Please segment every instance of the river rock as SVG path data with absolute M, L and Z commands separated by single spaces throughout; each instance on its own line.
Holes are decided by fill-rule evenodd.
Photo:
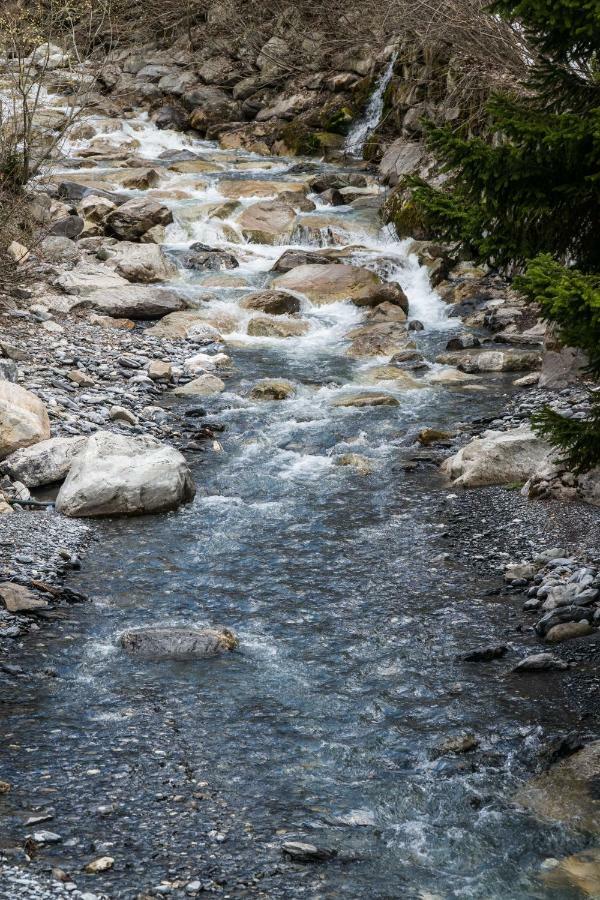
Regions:
M 335 464 L 339 466 L 353 468 L 358 475 L 365 476 L 371 474 L 373 471 L 373 466 L 371 460 L 367 457 L 361 454 L 353 453 L 345 453 L 335 458 Z
M 582 749 L 552 766 L 550 770 L 528 782 L 518 791 L 515 799 L 519 804 L 542 818 L 558 821 L 574 829 L 598 834 L 600 830 L 600 804 L 598 800 L 598 783 L 600 783 L 600 741 L 595 741 L 586 745 Z
M 103 265 L 87 263 L 82 263 L 72 270 L 62 273 L 54 282 L 61 290 L 70 295 L 86 297 L 98 291 L 104 291 L 127 286 L 127 280 L 107 266 Z
M 210 354 L 206 353 L 198 353 L 193 356 L 188 358 L 184 362 L 184 367 L 185 371 L 191 374 L 195 374 L 216 369 L 227 368 L 231 366 L 231 359 L 227 354 L 223 353 Z
M 522 426 L 505 432 L 487 431 L 480 437 L 475 438 L 442 464 L 442 471 L 452 479 L 455 486 L 469 487 L 526 481 L 535 471 L 551 450 L 549 445 L 535 435 L 529 426 Z
M 358 358 L 372 356 L 392 356 L 408 347 L 414 348 L 414 344 L 409 341 L 405 327 L 402 323 L 387 322 L 364 325 L 351 331 L 345 336 L 352 341 L 347 351 L 347 355 L 353 358 Z
M 0 597 L 6 609 L 12 613 L 18 613 L 33 612 L 39 609 L 48 608 L 48 602 L 42 599 L 23 586 L 12 582 L 4 582 L 0 584 Z
M 544 870 L 541 876 L 544 884 L 555 891 L 560 891 L 565 896 L 571 896 L 573 891 L 577 891 L 577 896 L 590 898 L 596 900 L 600 897 L 600 848 L 594 847 L 569 856 L 560 860 L 549 860 L 550 865 L 544 866 Z M 560 898 L 560 893 L 553 895 Z
M 174 394 L 178 396 L 212 397 L 221 392 L 225 389 L 225 383 L 219 378 L 213 375 L 208 374 L 204 374 L 183 385 L 178 387 L 174 390 Z
M 318 847 L 312 844 L 298 841 L 290 841 L 284 843 L 281 848 L 282 852 L 296 862 L 303 862 L 307 863 L 314 862 L 322 862 L 332 859 L 337 855 L 337 851 L 333 849 Z
M 80 452 L 87 440 L 83 435 L 73 437 L 57 437 L 42 441 L 30 447 L 20 449 L 6 458 L 0 466 L 0 470 L 14 480 L 20 481 L 30 488 L 53 483 L 63 480 L 67 475 L 74 457 Z
M 88 439 L 81 452 L 74 458 L 67 478 L 60 490 L 56 502 L 56 510 L 68 516 L 83 516 L 126 515 L 161 512 L 173 509 L 194 497 L 195 491 L 193 480 L 184 458 L 178 451 L 147 436 L 132 437 L 99 430 Z
M 99 291 L 95 291 L 86 298 L 86 302 L 98 311 L 107 315 L 119 318 L 126 318 L 134 320 L 159 318 L 173 312 L 185 309 L 187 303 L 180 293 L 172 289 L 162 288 L 149 285 L 133 285 L 126 282 L 126 286 Z
M 200 271 L 218 271 L 224 269 L 230 269 L 237 268 L 239 264 L 235 256 L 231 253 L 227 251 L 213 248 L 199 242 L 195 242 L 188 250 L 178 251 L 173 251 L 173 255 L 184 268 Z
M 451 366 L 447 366 L 436 370 L 430 373 L 427 379 L 431 385 L 462 385 L 466 383 L 477 381 L 477 376 L 465 373 Z
M 592 633 L 594 629 L 587 620 L 581 621 L 573 621 L 556 624 L 548 630 L 544 638 L 547 643 L 560 643 L 564 641 L 586 636 Z
M 380 381 L 394 381 L 394 388 L 408 389 L 418 389 L 427 387 L 427 384 L 416 379 L 407 372 L 400 368 L 390 365 L 382 365 L 368 370 L 365 377 L 365 381 L 372 383 L 376 383 Z
M 252 243 L 273 244 L 288 243 L 291 238 L 296 219 L 296 213 L 291 206 L 274 201 L 253 204 L 245 209 L 237 220 L 244 238 Z
M 108 230 L 122 240 L 139 241 L 143 235 L 156 225 L 166 226 L 173 221 L 172 213 L 167 207 L 147 197 L 131 199 L 113 211 L 106 217 L 105 222 Z
M 0 380 L 0 460 L 21 448 L 32 446 L 50 437 L 50 425 L 45 406 L 34 394 L 16 384 L 6 380 Z
M 272 315 L 294 314 L 300 311 L 300 300 L 293 295 L 284 291 L 268 290 L 255 292 L 246 296 L 240 304 L 243 308 L 260 311 Z
M 341 397 L 333 402 L 333 406 L 338 407 L 361 407 L 384 406 L 399 406 L 399 401 L 390 394 L 382 393 L 360 393 L 358 394 L 353 394 Z
M 249 395 L 251 399 L 255 400 L 276 401 L 287 399 L 295 394 L 295 387 L 292 382 L 282 379 L 263 379 L 255 384 Z
M 455 365 L 460 369 L 468 373 L 483 372 L 506 372 L 529 371 L 540 367 L 541 361 L 541 354 L 536 352 L 518 351 L 483 351 L 470 353 L 447 353 L 439 355 L 436 359 L 437 363 Z
M 309 324 L 304 321 L 294 321 L 257 316 L 251 319 L 247 327 L 247 333 L 252 336 L 259 337 L 276 337 L 285 338 L 301 336 L 307 333 L 309 329 Z
M 238 647 L 239 641 L 233 632 L 226 628 L 202 628 L 177 626 L 152 626 L 124 631 L 118 638 L 119 645 L 130 654 L 144 658 L 185 660 L 183 659 L 204 659 L 231 652 Z
M 129 282 L 148 284 L 163 282 L 173 278 L 177 275 L 177 269 L 173 262 L 166 257 L 159 246 L 155 244 L 122 242 L 115 247 L 116 255 L 111 258 L 111 263 L 115 263 L 115 271 Z
M 271 271 L 279 273 L 285 273 L 302 265 L 330 265 L 330 260 L 326 255 L 305 250 L 287 249 L 279 258 L 273 267 Z
M 511 671 L 518 674 L 536 672 L 558 670 L 558 671 L 568 669 L 568 664 L 549 653 L 539 653 L 530 655 L 521 660 L 515 665 Z
M 376 274 L 365 268 L 337 263 L 323 265 L 315 263 L 296 267 L 275 279 L 273 283 L 276 288 L 302 293 L 317 305 L 349 300 L 360 306 L 375 306 L 383 302 L 390 302 L 401 307 L 404 311 L 408 312 L 408 300 L 398 285 L 383 283 Z
M 202 312 L 194 310 L 187 310 L 178 312 L 170 313 L 163 317 L 157 324 L 152 327 L 147 329 L 145 333 L 151 337 L 166 339 L 183 339 L 187 338 L 190 330 L 195 324 L 206 324 L 207 321 L 205 316 Z

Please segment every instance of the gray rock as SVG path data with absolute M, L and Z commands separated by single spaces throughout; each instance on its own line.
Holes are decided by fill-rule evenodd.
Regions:
M 564 670 L 568 669 L 568 664 L 549 653 L 537 653 L 529 656 L 521 660 L 515 665 L 511 671 L 518 674 L 522 673 L 558 670 Z
M 144 436 L 132 437 L 99 430 L 90 437 L 82 450 L 73 461 L 70 471 L 57 497 L 56 510 L 68 516 L 78 517 L 114 515 L 130 515 L 161 512 L 173 509 L 193 498 L 195 491 L 193 480 L 184 458 L 178 451 L 152 438 Z
M 207 628 L 164 626 L 153 626 L 125 631 L 118 638 L 118 645 L 131 654 L 139 657 L 161 659 L 202 659 L 212 657 L 235 650 L 239 643 L 234 633 L 226 628 Z
M 337 854 L 337 850 L 327 848 L 319 847 L 313 844 L 296 841 L 282 843 L 281 849 L 284 854 L 297 862 L 309 863 L 314 862 L 323 862 L 334 858 Z
M 0 466 L 0 470 L 10 476 L 13 480 L 17 479 L 21 481 L 28 487 L 34 487 L 49 484 L 63 480 L 68 473 L 73 459 L 81 450 L 87 441 L 87 437 L 63 437 L 51 438 L 29 447 L 18 450 L 6 458 Z

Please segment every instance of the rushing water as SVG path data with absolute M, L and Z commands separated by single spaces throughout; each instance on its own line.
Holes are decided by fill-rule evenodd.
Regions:
M 350 156 L 360 159 L 366 141 L 371 132 L 379 125 L 383 111 L 386 90 L 392 78 L 397 55 L 393 53 L 385 69 L 380 76 L 367 105 L 364 115 L 352 127 L 346 138 L 345 147 L 346 151 Z
M 477 668 L 456 661 L 457 653 L 505 637 L 508 605 L 485 596 L 499 581 L 487 563 L 477 572 L 473 555 L 484 530 L 499 551 L 510 551 L 513 529 L 538 540 L 544 521 L 498 522 L 491 507 L 511 509 L 511 500 L 486 497 L 474 508 L 443 486 L 434 466 L 408 471 L 403 437 L 414 426 L 444 426 L 498 409 L 497 391 L 430 388 L 396 393 L 401 405 L 373 409 L 335 408 L 331 401 L 362 381 L 375 361 L 350 361 L 343 336 L 364 314 L 349 303 L 302 308 L 311 329 L 305 337 L 284 340 L 247 337 L 239 301 L 248 289 L 211 288 L 210 308 L 239 316 L 240 329 L 229 337 L 236 370 L 223 395 L 202 404 L 225 425 L 222 453 L 207 454 L 193 464 L 198 490 L 194 503 L 169 515 L 101 522 L 82 571 L 70 580 L 93 601 L 70 611 L 66 622 L 26 641 L 24 656 L 55 666 L 60 678 L 31 685 L 5 708 L 3 727 L 7 742 L 2 775 L 15 784 L 3 845 L 21 839 L 23 817 L 52 806 L 55 818 L 45 827 L 61 833 L 63 844 L 44 849 L 41 866 L 62 865 L 80 879 L 84 862 L 107 853 L 116 859 L 114 869 L 85 883 L 116 898 L 130 897 L 184 873 L 220 883 L 227 896 L 511 899 L 547 896 L 536 876 L 543 858 L 579 848 L 578 838 L 534 820 L 510 804 L 515 787 L 527 773 L 545 730 L 570 723 L 559 677 L 524 686 L 502 677 L 504 661 Z M 282 248 L 241 243 L 231 231 L 236 221 L 212 218 L 210 203 L 224 201 L 218 185 L 223 178 L 302 179 L 296 162 L 228 152 L 155 129 L 141 118 L 107 132 L 115 144 L 135 136 L 146 159 L 186 145 L 215 165 L 215 171 L 195 177 L 168 172 L 159 189 L 170 194 L 176 220 L 167 234 L 172 248 L 200 240 L 233 250 L 251 286 L 262 286 Z M 380 228 L 374 212 L 338 206 L 302 216 L 328 222 L 320 239 L 355 247 L 353 258 L 399 281 L 426 329 L 415 338 L 431 358 L 454 327 L 414 257 Z M 227 624 L 241 636 L 240 652 L 204 663 L 143 663 L 131 660 L 115 649 L 115 636 L 126 626 L 161 622 Z M 284 839 L 302 839 L 339 850 L 339 860 L 308 869 L 285 861 L 278 847 Z M 297 396 L 285 402 L 255 404 L 247 398 L 253 381 L 270 374 L 297 382 Z M 466 757 L 436 756 L 435 748 L 448 737 L 465 731 L 477 733 L 481 748 Z M 335 461 L 349 451 L 368 457 L 373 474 L 362 476 Z M 202 290 L 202 275 L 187 276 L 190 295 Z M 1 897 L 17 896 L 16 887 L 0 887 Z

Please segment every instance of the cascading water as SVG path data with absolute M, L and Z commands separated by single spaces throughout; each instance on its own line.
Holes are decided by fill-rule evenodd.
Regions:
M 345 144 L 345 150 L 348 155 L 355 158 L 361 158 L 363 149 L 368 136 L 377 126 L 380 122 L 383 110 L 385 93 L 393 74 L 397 53 L 393 53 L 384 71 L 381 75 L 367 105 L 363 118 L 354 124 L 347 136 Z
M 545 897 L 535 882 L 541 860 L 564 853 L 565 835 L 516 811 L 510 800 L 527 770 L 521 759 L 537 743 L 540 729 L 530 723 L 569 718 L 569 700 L 560 682 L 543 680 L 526 690 L 499 676 L 503 668 L 480 669 L 459 662 L 459 654 L 507 630 L 506 601 L 491 602 L 496 582 L 488 569 L 473 570 L 477 541 L 494 542 L 496 557 L 517 558 L 516 532 L 558 541 L 551 514 L 519 512 L 519 529 L 500 533 L 495 509 L 520 502 L 515 492 L 498 491 L 479 500 L 444 490 L 427 447 L 416 464 L 406 436 L 497 411 L 497 395 L 470 383 L 447 390 L 390 366 L 387 356 L 348 356 L 348 333 L 369 325 L 370 312 L 345 300 L 320 305 L 303 296 L 298 316 L 275 318 L 307 327 L 295 338 L 249 336 L 247 294 L 273 284 L 273 266 L 286 249 L 315 249 L 315 243 L 245 243 L 236 224 L 242 209 L 288 184 L 292 163 L 228 151 L 157 129 L 144 115 L 107 131 L 117 165 L 100 161 L 99 178 L 119 171 L 119 144 L 133 140 L 161 174 L 157 194 L 170 205 L 175 220 L 165 237 L 172 250 L 202 239 L 235 254 L 240 266 L 229 273 L 186 272 L 176 284 L 198 300 L 198 313 L 219 324 L 232 361 L 224 393 L 201 400 L 209 415 L 223 425 L 222 452 L 190 457 L 199 491 L 193 503 L 169 515 L 105 520 L 95 525 L 98 538 L 70 585 L 92 599 L 23 641 L 24 672 L 51 661 L 58 678 L 20 678 L 1 699 L 5 745 L 1 775 L 15 785 L 6 800 L 0 845 L 23 848 L 25 816 L 47 815 L 61 842 L 45 846 L 30 868 L 65 868 L 100 895 L 131 900 L 138 896 L 189 896 L 205 890 L 233 897 L 299 900 L 303 897 L 456 898 L 475 900 Z M 333 258 L 366 267 L 402 285 L 412 316 L 427 326 L 410 339 L 429 361 L 443 348 L 452 322 L 410 247 L 381 231 L 376 207 L 358 203 L 298 214 L 298 242 L 318 231 Z M 240 636 L 240 652 L 205 664 L 131 661 L 115 647 L 115 634 L 133 625 L 171 622 L 228 624 Z M 282 840 L 310 842 L 339 852 L 332 865 L 302 867 L 281 855 Z M 394 59 L 381 77 L 364 119 L 348 138 L 357 153 L 379 118 Z M 0 899 L 58 897 L 20 884 L 20 868 L 0 870 Z M 481 748 L 464 759 L 435 755 L 449 734 L 476 733 Z M 291 383 L 294 392 L 284 401 L 257 402 L 251 388 L 265 376 Z M 201 175 L 173 170 L 164 154 L 185 148 L 196 153 Z M 181 352 L 182 342 L 148 338 L 147 354 L 162 360 Z M 351 392 L 375 392 L 387 402 L 373 407 L 339 405 Z M 115 862 L 103 875 L 84 875 L 83 864 L 108 853 Z M 225 204 L 240 181 L 249 183 L 240 203 Z M 315 172 L 295 163 L 292 177 L 305 181 Z M 185 402 L 166 394 L 164 416 Z M 510 631 L 510 649 L 522 636 Z

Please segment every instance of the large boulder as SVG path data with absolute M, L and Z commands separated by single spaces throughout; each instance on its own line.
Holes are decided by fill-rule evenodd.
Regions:
M 255 203 L 246 208 L 237 220 L 243 236 L 250 242 L 275 245 L 288 243 L 290 241 L 296 220 L 296 214 L 292 206 L 275 201 Z
M 173 509 L 192 499 L 195 493 L 194 483 L 185 459 L 178 451 L 147 436 L 131 437 L 105 431 L 98 431 L 88 439 L 81 452 L 74 458 L 67 478 L 60 490 L 56 502 L 56 509 L 67 516 L 78 517 L 157 513 Z
M 18 449 L 31 446 L 50 437 L 50 426 L 47 412 L 43 403 L 35 395 L 18 385 L 6 380 L 0 380 L 0 458 L 4 458 Z
M 116 256 L 111 258 L 111 262 L 115 263 L 116 272 L 129 282 L 149 284 L 163 282 L 175 277 L 177 273 L 177 268 L 173 262 L 166 257 L 158 245 L 149 243 L 140 244 L 127 242 L 123 242 L 116 247 Z
M 173 220 L 171 210 L 167 207 L 148 197 L 142 197 L 130 200 L 108 214 L 105 220 L 105 224 L 108 230 L 121 239 L 125 240 L 138 241 L 147 232 L 156 225 L 168 226 Z
M 551 767 L 548 771 L 525 784 L 517 793 L 516 799 L 519 804 L 542 818 L 558 821 L 573 829 L 600 834 L 600 803 L 598 799 L 598 785 L 600 781 L 600 741 L 595 741 L 586 745 L 582 749 Z
M 124 631 L 118 638 L 119 646 L 134 656 L 153 659 L 202 659 L 212 657 L 235 650 L 239 643 L 234 633 L 226 628 L 204 628 L 177 626 L 149 626 Z
M 346 354 L 353 358 L 359 358 L 373 356 L 391 356 L 415 345 L 410 340 L 406 329 L 403 323 L 391 322 L 384 322 L 361 326 L 350 331 L 346 336 L 351 342 Z
M 392 143 L 386 151 L 379 166 L 384 182 L 392 186 L 396 185 L 400 179 L 407 175 L 415 174 L 426 161 L 426 152 L 422 143 L 415 141 L 411 141 L 401 138 Z
M 142 320 L 162 317 L 170 313 L 180 311 L 186 308 L 186 301 L 177 291 L 148 285 L 133 285 L 126 282 L 125 286 L 102 291 L 96 291 L 88 296 L 85 302 L 90 304 L 93 308 L 104 314 L 116 317 Z
M 293 314 L 299 312 L 300 308 L 300 302 L 298 298 L 291 294 L 283 291 L 263 290 L 247 295 L 240 304 L 243 308 L 262 312 L 267 314 L 276 315 Z
M 81 451 L 87 440 L 87 436 L 77 436 L 73 437 L 57 437 L 42 441 L 30 447 L 20 449 L 8 456 L 2 464 L 1 471 L 9 475 L 11 479 L 20 481 L 28 487 L 34 487 L 49 484 L 63 480 L 67 475 L 74 457 Z
M 296 267 L 275 279 L 273 285 L 278 289 L 293 291 L 304 294 L 314 303 L 320 305 L 345 300 L 350 300 L 357 305 L 373 307 L 383 302 L 392 302 L 408 312 L 408 300 L 398 285 L 383 283 L 376 274 L 365 268 L 336 263 L 325 265 L 315 263 Z
M 520 482 L 526 481 L 538 468 L 550 453 L 550 446 L 534 434 L 530 427 L 523 426 L 505 432 L 487 431 L 480 437 L 475 438 L 442 464 L 442 471 L 452 479 L 455 486 L 469 487 Z
M 315 251 L 308 251 L 300 249 L 288 249 L 281 255 L 272 268 L 271 271 L 279 273 L 285 273 L 302 265 L 312 264 L 317 265 L 326 265 L 330 264 L 330 259 L 323 254 Z
M 128 285 L 127 280 L 107 266 L 89 263 L 82 263 L 73 270 L 62 273 L 55 281 L 55 285 L 67 294 L 82 297 L 86 297 L 97 291 L 104 291 Z

